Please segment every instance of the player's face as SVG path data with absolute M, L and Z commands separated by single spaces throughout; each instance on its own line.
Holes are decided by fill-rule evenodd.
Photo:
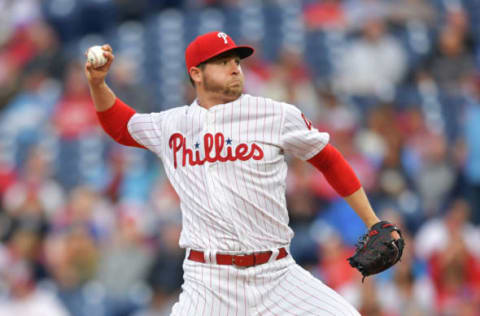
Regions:
M 227 102 L 235 100 L 240 96 L 243 90 L 244 82 L 244 78 L 240 63 L 240 58 L 235 54 L 229 54 L 215 58 L 208 62 L 202 72 L 202 78 L 203 88 L 206 92 L 219 95 Z

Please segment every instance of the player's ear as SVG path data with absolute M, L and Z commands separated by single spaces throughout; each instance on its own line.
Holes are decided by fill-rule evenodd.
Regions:
M 192 80 L 193 80 L 196 85 L 200 82 L 202 81 L 201 69 L 198 67 L 191 67 L 190 70 L 190 76 Z

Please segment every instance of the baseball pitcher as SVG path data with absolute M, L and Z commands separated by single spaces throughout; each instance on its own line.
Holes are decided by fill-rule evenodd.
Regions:
M 285 182 L 287 167 L 284 155 L 288 153 L 309 162 L 324 174 L 329 183 L 350 205 L 369 229 L 356 253 L 349 261 L 365 276 L 385 270 L 400 259 L 403 247 L 403 240 L 397 227 L 376 217 L 354 172 L 344 158 L 329 142 L 329 135 L 318 131 L 296 106 L 266 98 L 242 94 L 244 82 L 240 61 L 254 53 L 254 48 L 238 45 L 224 32 L 211 32 L 200 36 L 190 43 L 185 52 L 186 69 L 197 93 L 194 103 L 155 113 L 140 114 L 117 98 L 104 80 L 115 57 L 109 44 L 102 46 L 107 63 L 97 67 L 89 60 L 84 67 L 99 119 L 105 131 L 120 144 L 152 150 L 161 160 L 169 180 L 180 198 L 182 214 L 182 231 L 179 245 L 187 251 L 184 262 L 184 281 L 179 300 L 173 307 L 172 315 L 360 315 L 357 311 L 342 297 L 295 263 L 290 254 L 289 247 L 293 232 L 289 226 L 285 197 Z

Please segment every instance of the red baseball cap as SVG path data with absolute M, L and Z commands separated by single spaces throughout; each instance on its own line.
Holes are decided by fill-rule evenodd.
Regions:
M 254 49 L 249 46 L 237 46 L 233 40 L 225 33 L 220 31 L 213 31 L 196 37 L 187 47 L 185 53 L 185 60 L 188 74 L 191 68 L 197 66 L 203 62 L 204 62 L 227 51 L 236 51 L 241 59 L 248 57 L 254 53 Z

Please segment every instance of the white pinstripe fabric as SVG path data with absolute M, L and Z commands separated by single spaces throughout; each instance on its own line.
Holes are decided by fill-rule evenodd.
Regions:
M 184 261 L 185 280 L 179 300 L 172 309 L 172 316 L 196 315 L 247 316 L 299 315 L 334 316 L 359 316 L 360 314 L 342 297 L 295 263 L 290 256 L 273 262 L 249 268 L 237 268 L 232 266 L 197 263 L 189 260 Z
M 219 105 L 207 110 L 195 103 L 154 114 L 135 114 L 128 123 L 129 132 L 135 140 L 154 152 L 161 158 L 168 177 L 180 198 L 183 224 L 180 242 L 180 247 L 196 249 L 204 251 L 206 264 L 184 260 L 184 282 L 179 301 L 173 308 L 172 315 L 312 315 L 359 316 L 358 312 L 341 297 L 296 264 L 290 256 L 277 261 L 278 248 L 289 246 L 293 233 L 288 224 L 288 215 L 285 198 L 285 180 L 288 170 L 283 154 L 290 153 L 301 159 L 307 160 L 320 151 L 328 142 L 330 136 L 313 128 L 296 107 L 264 98 L 243 95 L 237 101 Z M 215 253 L 247 253 L 270 250 L 275 252 L 267 264 L 244 269 L 236 267 L 215 264 Z M 246 158 L 236 161 L 233 156 Z
M 128 123 L 129 132 L 135 140 L 154 152 L 161 158 L 168 177 L 180 198 L 183 218 L 180 246 L 201 250 L 246 252 L 275 249 L 289 244 L 293 234 L 292 230 L 288 227 L 288 215 L 285 198 L 285 181 L 287 170 L 284 153 L 290 153 L 305 160 L 317 153 L 328 143 L 329 138 L 328 134 L 319 132 L 315 128 L 309 129 L 299 110 L 294 106 L 264 98 L 244 95 L 234 102 L 214 106 L 208 110 L 201 107 L 195 102 L 190 106 L 183 106 L 159 113 L 147 114 L 135 114 Z M 226 158 L 228 147 L 234 153 L 241 145 L 251 151 L 255 143 L 262 150 L 263 156 L 260 160 L 212 161 L 197 165 L 189 165 L 189 157 L 197 155 L 201 159 L 205 159 L 205 136 L 208 132 L 212 135 L 222 132 L 224 141 L 220 155 Z M 191 150 L 191 154 L 187 155 L 183 166 L 183 147 L 174 156 L 170 140 L 175 133 L 179 133 L 178 141 L 184 136 L 185 148 Z

